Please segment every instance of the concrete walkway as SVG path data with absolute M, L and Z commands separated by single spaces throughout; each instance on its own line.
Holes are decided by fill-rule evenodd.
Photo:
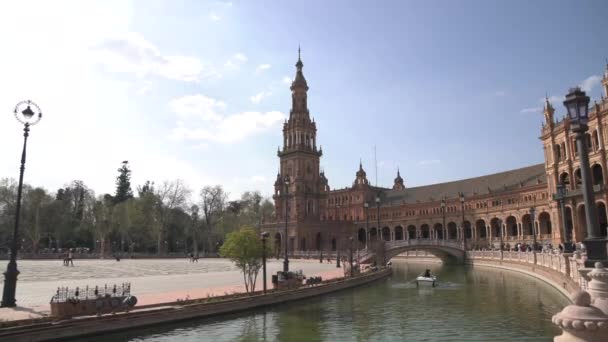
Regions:
M 0 321 L 8 321 L 41 317 L 50 314 L 49 300 L 59 287 L 82 288 L 118 284 L 125 282 L 131 282 L 131 293 L 138 297 L 138 306 L 168 302 L 187 298 L 191 299 L 222 295 L 245 291 L 242 273 L 227 259 L 199 259 L 199 263 L 191 263 L 186 259 L 148 259 L 134 260 L 126 259 L 119 262 L 112 260 L 76 260 L 74 267 L 61 266 L 61 261 L 37 260 L 18 261 L 20 273 L 17 289 L 17 302 L 19 306 L 15 308 L 0 308 Z M 343 276 L 342 268 L 335 268 L 335 263 L 330 264 L 326 263 L 321 264 L 316 260 L 290 260 L 290 270 L 302 270 L 307 277 L 320 275 L 324 280 Z M 267 285 L 271 289 L 271 275 L 282 269 L 282 260 L 268 260 Z M 262 272 L 260 272 L 256 284 L 256 289 L 262 289 Z

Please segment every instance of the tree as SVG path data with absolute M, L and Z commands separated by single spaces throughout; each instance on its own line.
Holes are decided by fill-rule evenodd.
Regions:
M 220 255 L 231 260 L 243 273 L 245 287 L 247 293 L 254 293 L 257 276 L 262 265 L 262 261 L 263 245 L 261 240 L 255 230 L 250 227 L 244 227 L 237 231 L 229 233 L 225 242 L 220 249 Z
M 152 227 L 155 231 L 157 238 L 157 253 L 160 254 L 162 250 L 162 242 L 170 220 L 175 209 L 182 209 L 187 203 L 191 193 L 191 190 L 186 186 L 182 180 L 178 179 L 173 181 L 165 181 L 155 190 L 156 208 L 155 224 Z
M 116 190 L 114 198 L 114 202 L 117 204 L 126 201 L 131 198 L 133 198 L 133 194 L 130 181 L 131 175 L 131 171 L 128 165 L 128 161 L 122 161 L 122 167 L 117 170 L 119 174 L 116 179 Z
M 22 216 L 23 220 L 22 226 L 24 231 L 24 236 L 27 237 L 31 245 L 33 254 L 38 252 L 40 241 L 49 233 L 44 229 L 48 229 L 49 217 L 48 212 L 52 201 L 52 197 L 48 195 L 45 189 L 39 188 L 31 189 L 29 187 L 24 187 L 23 206 Z
M 201 190 L 200 195 L 201 201 L 200 206 L 203 210 L 203 214 L 207 231 L 208 252 L 213 250 L 213 240 L 214 226 L 221 216 L 222 212 L 223 212 L 227 195 L 220 184 L 215 186 L 206 186 Z

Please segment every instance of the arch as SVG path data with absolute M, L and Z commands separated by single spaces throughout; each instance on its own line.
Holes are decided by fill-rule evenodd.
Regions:
M 416 227 L 413 225 L 409 225 L 407 228 L 407 232 L 409 240 L 410 239 L 415 239 L 417 238 L 416 231 Z
M 608 223 L 606 211 L 606 205 L 602 202 L 596 202 L 597 212 L 600 230 L 600 236 L 605 237 L 607 236 L 607 231 Z
M 565 208 L 565 212 L 566 232 L 566 241 L 572 241 L 573 237 L 573 225 L 572 208 L 567 206 Z
M 482 219 L 478 219 L 475 224 L 475 226 L 479 236 L 479 238 L 486 239 L 487 237 L 486 224 L 484 220 Z
M 518 236 L 518 232 L 517 221 L 515 217 L 511 215 L 510 217 L 509 215 L 505 221 L 506 225 L 506 230 L 507 236 L 513 236 L 517 237 Z
M 587 227 L 585 210 L 585 206 L 584 204 L 580 204 L 576 209 L 578 221 L 577 219 L 578 229 L 576 230 L 582 234 L 578 238 L 579 242 L 587 237 Z
M 395 256 L 407 251 L 414 250 L 424 250 L 440 258 L 444 262 L 460 262 L 458 263 L 464 262 L 465 252 L 461 244 L 454 242 L 442 242 L 440 245 L 439 243 L 426 240 L 411 240 L 407 241 L 403 241 L 392 244 L 385 244 L 386 248 L 384 252 L 387 261 Z M 374 259 L 374 253 L 367 253 L 361 260 L 364 262 Z
M 435 235 L 435 239 L 442 240 L 443 240 L 443 227 L 441 223 L 436 223 L 433 228 L 434 233 Z
M 366 230 L 364 228 L 360 228 L 358 231 L 358 242 L 364 246 L 365 246 L 367 238 Z
M 420 229 L 421 231 L 421 238 L 425 239 L 429 239 L 430 237 L 430 228 L 428 224 L 423 224 Z
M 448 230 L 447 235 L 448 233 L 448 239 L 452 240 L 456 240 L 458 237 L 458 233 L 457 226 L 455 222 L 449 222 L 447 226 Z
M 594 185 L 604 184 L 603 183 L 603 173 L 602 166 L 599 164 L 594 164 L 591 169 L 593 184 Z
M 562 184 L 566 185 L 566 186 L 570 184 L 569 174 L 566 172 L 564 172 L 560 174 L 559 178 L 559 182 Z
M 374 227 L 370 229 L 369 236 L 370 241 L 377 241 L 378 237 L 378 233 L 377 228 Z
M 501 224 L 499 219 L 495 217 L 495 218 L 492 219 L 490 223 L 491 229 L 491 236 L 494 238 L 500 238 L 502 237 L 502 233 Z
M 399 226 L 396 226 L 394 230 L 394 239 L 397 240 L 403 240 L 404 238 L 403 231 L 403 227 Z
M 468 221 L 464 221 L 463 233 L 464 239 L 472 239 L 473 237 L 471 223 Z
M 316 235 L 315 242 L 315 246 L 318 251 L 322 250 L 322 245 L 321 232 L 318 232 Z
M 548 213 L 543 211 L 539 216 L 538 218 L 539 224 L 539 228 L 540 234 L 552 234 L 552 228 L 550 216 Z
M 305 251 L 307 250 L 306 245 L 306 239 L 304 236 L 302 239 L 301 237 L 300 244 L 300 249 L 301 251 Z
M 337 249 L 337 243 L 336 238 L 332 238 L 331 243 L 331 245 L 332 251 L 336 251 Z
M 391 235 L 390 228 L 385 226 L 385 227 L 382 228 L 382 240 L 385 241 L 390 241 L 391 239 Z
M 557 161 L 561 161 L 563 157 L 562 155 L 561 146 L 558 144 L 556 144 L 555 147 L 555 157 Z
M 532 237 L 533 233 L 533 230 L 531 218 L 530 214 L 526 214 L 522 216 L 522 233 L 524 236 L 528 236 Z

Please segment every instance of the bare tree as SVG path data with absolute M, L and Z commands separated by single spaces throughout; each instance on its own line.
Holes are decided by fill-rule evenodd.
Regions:
M 162 249 L 162 241 L 173 210 L 178 208 L 185 209 L 192 191 L 186 186 L 182 180 L 178 179 L 173 181 L 165 181 L 155 189 L 155 193 L 157 200 L 158 229 L 157 234 L 157 253 L 160 254 Z
M 214 186 L 205 186 L 200 193 L 200 199 L 201 201 L 200 206 L 202 209 L 207 231 L 207 245 L 208 251 L 213 251 L 213 237 L 212 239 L 215 224 L 219 218 L 224 208 L 227 197 L 227 195 L 224 191 L 221 185 L 216 185 Z

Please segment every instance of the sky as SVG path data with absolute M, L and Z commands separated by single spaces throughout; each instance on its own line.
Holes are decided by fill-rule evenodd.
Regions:
M 570 87 L 580 85 L 595 100 L 602 94 L 600 80 L 606 66 L 608 31 L 604 28 L 608 1 L 322 1 L 175 1 L 4 1 L 0 2 L 0 160 L 0 177 L 18 178 L 23 131 L 11 112 L 19 101 L 30 99 L 40 106 L 44 118 L 30 131 L 24 182 L 53 191 L 77 178 L 99 194 L 114 192 L 117 170 L 124 159 L 130 162 L 134 187 L 147 181 L 182 179 L 196 193 L 205 185 L 222 184 L 233 199 L 244 191 L 255 190 L 271 196 L 278 167 L 277 147 L 282 144 L 281 130 L 291 105 L 289 85 L 295 74 L 298 45 L 301 49 L 305 75 L 309 86 L 309 108 L 318 128 L 317 140 L 324 152 L 321 163 L 332 189 L 351 186 L 361 159 L 371 182 L 375 184 L 374 145 L 376 149 L 378 185 L 391 187 L 398 167 L 407 186 L 417 186 L 484 175 L 543 162 L 542 146 L 539 140 L 544 96 L 551 98 L 558 118 L 565 114 L 562 99 Z

